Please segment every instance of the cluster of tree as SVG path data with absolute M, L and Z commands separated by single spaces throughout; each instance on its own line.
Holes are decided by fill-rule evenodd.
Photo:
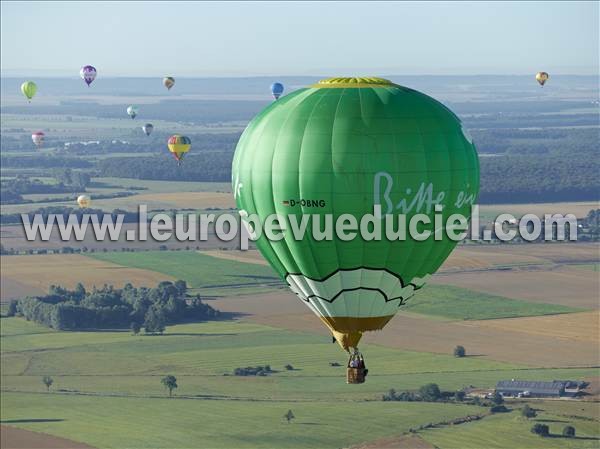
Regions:
M 293 413 L 291 409 L 287 411 L 286 414 L 283 415 L 283 418 L 287 420 L 288 424 L 294 419 L 295 419 L 295 415 Z
M 237 368 L 232 372 L 236 376 L 266 376 L 270 374 L 274 373 L 269 364 L 264 366 L 248 367 L 241 367 Z
M 229 152 L 221 152 L 215 151 L 186 155 L 181 165 L 176 164 L 172 157 L 167 154 L 144 157 L 118 157 L 108 158 L 100 161 L 98 167 L 102 176 L 109 177 L 161 180 L 186 181 L 227 182 L 231 180 L 231 166 L 233 154 Z
M 521 415 L 526 418 L 532 418 L 537 416 L 537 411 L 529 406 L 528 404 L 525 404 L 521 411 Z
M 57 168 L 52 171 L 53 176 L 56 180 L 59 185 L 64 185 L 69 187 L 73 190 L 79 192 L 84 191 L 86 187 L 90 184 L 91 180 L 90 174 L 85 172 L 79 171 L 74 171 L 69 168 L 64 168 L 60 167 L 62 168 Z
M 263 101 L 235 100 L 228 101 L 216 100 L 181 100 L 176 102 L 168 101 L 161 101 L 157 103 L 143 105 L 139 119 L 151 121 L 155 119 L 160 120 L 201 124 L 213 124 L 223 122 L 247 122 L 271 102 L 267 95 Z M 2 113 L 15 114 L 70 115 L 77 117 L 89 115 L 89 111 L 93 109 L 95 117 L 113 119 L 117 117 L 126 117 L 124 107 L 120 104 L 100 104 L 96 102 L 85 102 L 63 101 L 56 105 L 50 105 L 30 104 L 31 108 L 16 106 L 2 106 Z M 135 95 L 139 90 L 134 88 L 130 91 L 130 95 Z
M 420 387 L 417 391 L 401 391 L 399 392 L 394 389 L 390 389 L 387 393 L 382 395 L 382 401 L 421 402 L 448 402 L 453 401 L 458 402 L 462 402 L 466 400 L 466 394 L 463 390 L 453 391 L 442 391 L 436 383 L 430 383 Z M 483 400 L 477 397 L 470 399 L 471 404 L 486 407 L 490 407 L 490 413 L 508 412 L 509 410 L 504 404 L 504 398 L 496 391 L 493 396 L 488 400 Z
M 8 316 L 21 316 L 27 319 L 60 330 L 131 328 L 138 331 L 143 327 L 146 333 L 163 333 L 165 326 L 185 322 L 218 319 L 219 311 L 202 302 L 199 295 L 191 297 L 187 295 L 187 287 L 185 281 L 180 280 L 175 282 L 160 282 L 156 288 L 134 287 L 129 283 L 119 290 L 108 284 L 98 290 L 95 286 L 89 293 L 80 283 L 73 291 L 59 286 L 51 286 L 47 296 L 21 298 L 9 303 Z
M 61 152 L 77 155 L 94 155 L 112 153 L 161 153 L 166 151 L 166 141 L 170 135 L 166 133 L 155 132 L 150 136 L 144 136 L 140 128 L 137 128 L 131 132 L 135 135 L 127 141 L 119 140 L 113 140 L 99 141 L 93 144 L 83 143 L 70 143 Z M 235 133 L 218 133 L 186 134 L 192 140 L 194 153 L 209 151 L 222 151 L 232 153 L 241 134 L 237 132 Z
M 62 183 L 51 184 L 40 181 L 40 180 L 19 175 L 15 178 L 10 178 L 2 180 L 0 186 L 0 202 L 3 204 L 13 204 L 31 202 L 22 198 L 22 195 L 29 194 L 44 194 L 69 193 L 75 190 L 74 185 L 66 185 Z
M 172 395 L 173 390 L 178 388 L 177 380 L 175 376 L 171 375 L 167 375 L 161 379 L 161 383 L 169 392 L 169 397 L 173 396 Z
M 540 155 L 549 154 L 570 157 L 575 154 L 579 156 L 596 154 L 598 147 L 599 132 L 597 128 L 579 129 L 495 129 L 475 130 L 471 131 L 475 143 L 480 154 L 503 154 L 508 153 L 518 155 Z
M 600 195 L 600 179 L 597 175 L 600 171 L 600 160 L 596 157 L 566 157 L 550 155 L 542 157 L 530 156 L 507 155 L 498 157 L 480 158 L 481 180 L 479 202 L 484 204 L 508 202 L 513 203 L 582 200 L 597 200 Z
M 387 393 L 382 396 L 382 400 L 384 401 L 427 402 L 448 401 L 452 399 L 458 401 L 463 401 L 465 397 L 464 391 L 459 391 L 453 392 L 440 390 L 439 386 L 433 382 L 420 387 L 418 391 L 404 391 L 398 392 L 394 389 L 390 389 Z
M 579 223 L 582 227 L 579 233 L 578 238 L 581 240 L 591 240 L 596 241 L 600 240 L 600 209 L 593 209 L 588 213 L 586 217 L 582 219 Z
M 453 352 L 454 356 L 458 358 L 461 358 L 466 356 L 466 351 L 464 347 L 460 345 L 456 346 Z
M 47 194 L 83 192 L 89 184 L 91 179 L 89 174 L 81 171 L 74 171 L 69 168 L 58 168 L 51 171 L 56 182 L 52 183 L 47 183 L 37 179 L 20 175 L 13 178 L 8 178 L 1 181 L 1 202 L 4 204 L 13 204 L 19 202 L 25 202 L 21 196 L 27 194 Z
M 542 115 L 538 113 L 532 114 L 508 114 L 498 113 L 496 114 L 487 114 L 478 116 L 466 117 L 462 120 L 468 129 L 481 129 L 486 128 L 488 129 L 513 128 L 511 129 L 529 127 L 541 128 L 562 127 L 598 126 L 598 113 L 588 113 L 565 115 L 558 114 L 550 115 Z
M 550 436 L 550 431 L 549 426 L 545 424 L 537 423 L 531 428 L 531 432 L 542 437 L 546 437 Z M 563 428 L 562 434 L 564 438 L 574 438 L 576 434 L 576 429 L 572 426 L 568 425 Z
M 561 155 L 550 154 L 541 156 L 507 154 L 502 156 L 480 158 L 481 176 L 480 203 L 512 203 L 552 201 L 595 200 L 600 197 L 600 179 L 597 175 L 600 170 L 600 159 L 584 157 L 568 157 Z M 232 152 L 215 151 L 188 155 L 181 166 L 177 166 L 168 156 L 108 158 L 99 162 L 99 169 L 102 176 L 144 179 L 191 181 L 214 181 L 227 182 L 231 177 Z
M 101 223 L 104 214 L 110 214 L 114 223 L 118 215 L 123 215 L 123 223 L 137 223 L 139 220 L 139 214 L 136 212 L 131 212 L 119 209 L 115 209 L 111 212 L 106 212 L 100 209 L 83 209 L 64 206 L 48 206 L 39 208 L 26 214 L 28 216 L 31 223 L 36 215 L 40 215 L 45 222 L 51 214 L 63 217 L 65 224 L 71 215 L 77 217 L 77 222 L 81 222 L 83 215 L 96 215 Z M 14 213 L 0 215 L 0 224 L 5 225 L 22 223 L 22 213 Z M 129 192 L 117 192 L 112 194 L 94 196 L 94 199 L 111 198 L 123 197 L 133 195 Z
M 74 168 L 81 169 L 93 167 L 93 163 L 90 161 L 80 157 L 69 157 L 45 154 L 43 155 L 37 154 L 34 156 L 14 155 L 2 155 L 0 159 L 0 164 L 5 168 Z

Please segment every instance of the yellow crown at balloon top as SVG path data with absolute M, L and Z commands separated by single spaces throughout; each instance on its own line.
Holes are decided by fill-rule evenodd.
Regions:
M 389 80 L 377 77 L 334 77 L 321 80 L 317 83 L 312 85 L 311 87 L 318 88 L 348 88 L 371 87 L 395 87 L 397 85 Z

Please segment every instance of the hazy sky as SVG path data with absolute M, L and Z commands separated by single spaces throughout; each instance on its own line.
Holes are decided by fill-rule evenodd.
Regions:
M 599 48 L 599 2 L 465 3 L 317 2 L 211 3 L 174 2 L 15 2 L 1 1 L 1 66 L 3 75 L 77 75 L 80 65 L 93 64 L 103 76 L 154 76 L 168 74 L 183 76 L 304 75 L 387 74 L 522 74 L 543 70 L 553 73 L 598 74 Z

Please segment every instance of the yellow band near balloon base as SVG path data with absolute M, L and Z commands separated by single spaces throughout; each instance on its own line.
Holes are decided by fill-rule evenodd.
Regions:
M 381 330 L 391 319 L 393 315 L 388 316 L 374 317 L 331 317 L 319 316 L 320 319 L 328 326 L 339 345 L 348 352 L 351 348 L 357 348 L 359 342 L 364 332 L 369 331 Z

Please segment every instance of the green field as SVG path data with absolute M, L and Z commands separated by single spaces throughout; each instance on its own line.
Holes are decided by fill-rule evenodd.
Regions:
M 109 398 L 84 396 L 4 393 L 2 408 L 12 410 L 11 414 L 3 415 L 3 422 L 16 419 L 19 427 L 48 433 L 88 443 L 100 448 L 184 448 L 195 447 L 220 448 L 334 448 L 361 441 L 365 438 L 385 436 L 406 430 L 428 420 L 438 421 L 471 413 L 473 407 L 462 405 L 412 404 L 372 403 L 342 403 L 325 401 L 309 403 L 287 402 L 260 402 L 240 401 Z M 282 417 L 290 408 L 298 419 L 288 425 Z M 38 419 L 59 420 L 55 422 L 26 422 L 32 415 Z
M 92 183 L 97 183 L 104 184 L 108 186 L 119 186 L 119 188 L 142 187 L 146 189 L 138 192 L 145 194 L 152 193 L 196 192 L 231 192 L 231 184 L 219 182 L 194 182 L 182 181 L 178 182 L 170 181 L 159 181 L 124 178 L 94 177 Z
M 513 299 L 446 285 L 426 285 L 418 295 L 408 301 L 403 310 L 426 315 L 430 315 L 454 319 L 475 320 L 545 315 L 577 312 L 581 313 L 582 309 L 552 304 L 547 304 Z
M 585 368 L 563 369 L 534 369 L 477 358 L 458 359 L 451 356 L 403 351 L 372 345 L 363 347 L 371 371 L 365 384 L 358 386 L 345 385 L 345 368 L 328 366 L 332 360 L 345 364 L 344 354 L 326 338 L 259 325 L 230 321 L 169 326 L 164 336 L 133 336 L 126 332 L 59 332 L 16 318 L 3 318 L 1 322 L 2 372 L 2 423 L 86 442 L 100 448 L 121 447 L 189 447 L 189 441 L 210 441 L 210 447 L 221 448 L 239 447 L 292 448 L 317 447 L 334 448 L 376 438 L 400 434 L 412 427 L 487 411 L 483 408 L 465 404 L 391 403 L 380 401 L 381 394 L 390 389 L 415 389 L 427 382 L 437 382 L 442 389 L 453 390 L 467 386 L 492 387 L 498 380 L 514 377 L 544 379 L 589 377 L 598 370 Z M 229 375 L 235 367 L 270 364 L 275 373 L 264 377 L 240 377 Z M 159 381 L 166 374 L 176 375 L 179 386 L 171 400 Z M 46 393 L 40 378 L 48 374 L 55 380 L 50 393 Z M 289 425 L 281 418 L 291 408 L 298 419 Z M 288 371 L 283 366 L 293 364 L 294 370 Z
M 522 403 L 514 404 L 515 410 L 510 413 L 502 413 L 474 422 L 460 425 L 460 430 L 450 427 L 427 430 L 420 433 L 423 438 L 437 447 L 445 449 L 500 449 L 513 448 L 542 449 L 573 449 L 596 448 L 600 446 L 599 428 L 600 424 L 597 420 L 593 420 L 570 417 L 543 412 L 538 412 L 538 416 L 532 420 L 521 417 L 519 411 L 516 407 L 522 407 Z M 549 426 L 551 437 L 542 438 L 530 432 L 531 427 L 538 422 Z M 576 428 L 576 439 L 562 438 L 562 430 L 567 424 Z M 531 403 L 531 407 L 543 410 L 550 401 L 543 403 Z M 509 403 L 509 408 L 514 406 Z
M 271 268 L 266 266 L 215 258 L 195 251 L 147 251 L 149 252 L 126 253 L 113 252 L 103 253 L 96 253 L 89 256 L 124 266 L 145 269 L 159 272 L 176 278 L 185 280 L 192 288 L 198 289 L 201 295 L 241 294 L 258 293 L 282 286 L 282 283 Z

